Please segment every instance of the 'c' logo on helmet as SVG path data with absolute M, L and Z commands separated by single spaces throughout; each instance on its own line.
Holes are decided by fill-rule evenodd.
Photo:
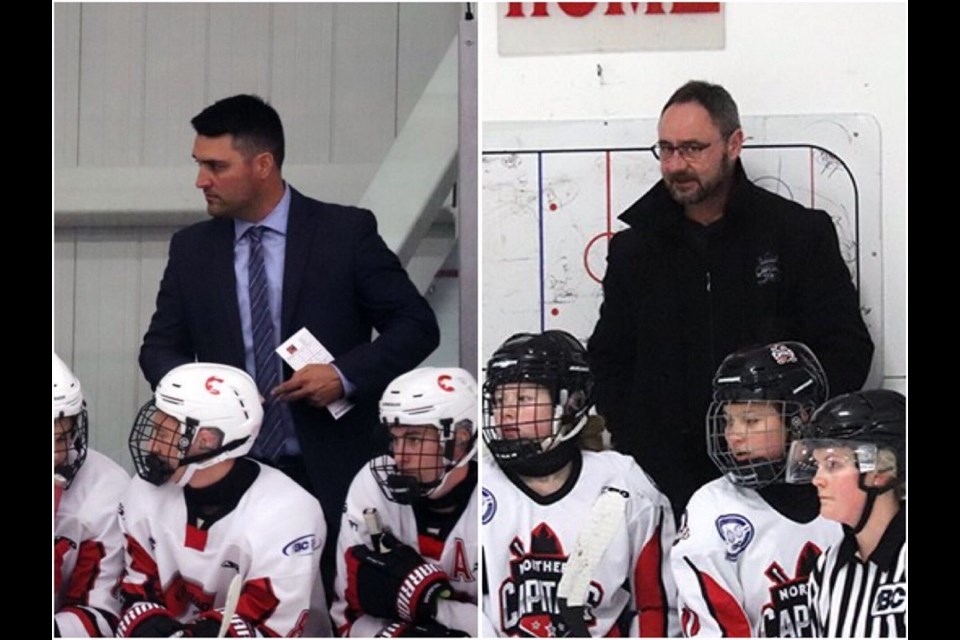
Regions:
M 443 390 L 447 392 L 452 392 L 456 389 L 447 382 L 453 379 L 450 375 L 445 374 L 439 376 L 437 380 L 438 386 Z
M 213 395 L 218 395 L 222 392 L 215 386 L 221 383 L 223 383 L 223 379 L 219 378 L 215 376 L 210 376 L 205 382 L 204 386 L 207 391 Z

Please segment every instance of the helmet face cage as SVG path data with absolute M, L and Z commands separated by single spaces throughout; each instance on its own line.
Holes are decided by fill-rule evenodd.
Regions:
M 477 387 L 473 375 L 464 369 L 452 367 L 423 367 L 399 376 L 388 385 L 379 403 L 381 422 L 380 432 L 389 444 L 389 454 L 372 459 L 369 466 L 386 498 L 406 505 L 432 496 L 445 485 L 449 473 L 472 460 L 476 450 Z
M 54 440 L 55 462 L 54 473 L 63 477 L 66 481 L 65 489 L 69 487 L 85 460 L 88 446 L 88 417 L 85 405 L 78 414 L 71 416 L 62 416 L 54 419 Z
M 87 451 L 88 435 L 88 419 L 86 405 L 80 382 L 67 365 L 54 353 L 52 357 L 52 405 L 54 424 L 54 474 L 61 476 L 65 481 L 64 488 L 69 487 L 85 460 Z
M 389 499 L 400 504 L 410 504 L 428 497 L 440 486 L 446 474 L 457 466 L 455 434 L 458 428 L 473 430 L 472 421 L 463 420 L 454 425 L 452 420 L 444 420 L 443 426 L 431 425 L 406 425 L 384 421 L 382 425 L 389 439 L 389 455 L 377 457 L 371 461 L 370 467 L 385 496 Z
M 191 443 L 196 432 L 196 423 L 190 420 L 185 423 L 174 417 L 161 411 L 152 398 L 140 410 L 134 423 L 129 440 L 129 446 L 137 473 L 143 479 L 157 486 L 164 484 L 184 462 Z
M 707 417 L 707 450 L 710 457 L 718 468 L 732 483 L 749 488 L 760 488 L 781 480 L 784 472 L 786 451 L 792 439 L 800 435 L 805 415 L 809 415 L 801 405 L 777 401 L 754 400 L 736 401 L 723 400 L 711 402 Z
M 713 400 L 707 413 L 706 428 L 708 454 L 719 469 L 733 484 L 753 488 L 760 488 L 781 480 L 784 474 L 786 450 L 793 439 L 800 436 L 817 406 L 824 401 L 828 392 L 826 374 L 816 357 L 805 344 L 795 342 L 780 342 L 738 351 L 726 357 L 716 372 L 713 383 Z
M 483 438 L 489 450 L 500 465 L 508 469 L 522 467 L 551 451 L 577 435 L 586 421 L 586 415 L 592 405 L 593 381 L 586 361 L 584 348 L 574 337 L 564 331 L 553 330 L 538 334 L 517 334 L 506 341 L 488 362 L 486 380 L 483 387 Z

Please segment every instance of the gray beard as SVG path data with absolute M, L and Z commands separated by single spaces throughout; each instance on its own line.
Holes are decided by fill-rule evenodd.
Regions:
M 701 180 L 697 180 L 698 188 L 692 191 L 687 191 L 679 192 L 671 181 L 665 178 L 664 182 L 673 199 L 680 205 L 686 206 L 699 204 L 723 191 L 729 183 L 733 172 L 733 161 L 724 156 L 721 172 L 716 182 L 705 185 Z

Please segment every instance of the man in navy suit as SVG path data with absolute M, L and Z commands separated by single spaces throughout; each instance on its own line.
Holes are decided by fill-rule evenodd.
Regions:
M 272 358 L 264 371 L 276 366 L 275 386 L 259 389 L 269 405 L 275 402 L 278 419 L 277 443 L 265 444 L 266 424 L 254 446 L 253 455 L 281 469 L 318 497 L 328 524 L 328 540 L 335 541 L 348 484 L 362 465 L 378 452 L 372 438 L 378 415 L 377 401 L 390 380 L 417 366 L 439 343 L 439 331 L 434 314 L 378 233 L 371 211 L 320 202 L 301 195 L 283 180 L 284 134 L 278 112 L 257 96 L 237 95 L 208 106 L 191 121 L 197 133 L 192 154 L 199 168 L 195 186 L 203 191 L 210 219 L 174 233 L 153 317 L 142 344 L 139 362 L 146 378 L 154 387 L 171 368 L 196 360 L 228 364 L 247 370 L 260 383 L 264 378 L 256 374 L 257 359 Z M 274 347 L 305 326 L 335 358 L 331 364 L 311 364 L 293 373 L 278 357 L 254 352 L 255 330 L 261 346 L 267 317 L 273 326 L 266 335 Z M 354 408 L 336 421 L 325 407 L 343 397 L 354 403 Z M 251 281 L 262 283 L 265 274 L 266 288 L 251 292 Z M 371 341 L 374 327 L 380 335 Z

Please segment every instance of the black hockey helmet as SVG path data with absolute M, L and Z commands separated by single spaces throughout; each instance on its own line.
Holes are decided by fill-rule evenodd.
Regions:
M 707 414 L 706 427 L 708 455 L 732 483 L 757 489 L 781 480 L 784 474 L 786 449 L 790 441 L 802 435 L 804 426 L 811 418 L 815 410 L 828 396 L 828 385 L 825 372 L 813 352 L 804 343 L 787 341 L 746 348 L 728 355 L 722 362 L 713 379 L 713 400 Z M 768 430 L 768 437 L 780 454 L 753 456 L 749 450 L 735 448 L 740 445 L 731 443 L 735 421 L 729 405 L 748 405 L 737 414 L 747 411 L 742 417 L 752 420 L 747 430 Z M 759 419 L 768 413 L 770 405 L 779 413 L 780 425 Z
M 839 444 L 847 443 L 857 454 L 857 463 L 862 473 L 883 469 L 884 465 L 875 452 L 886 450 L 896 457 L 896 476 L 899 482 L 906 482 L 906 419 L 905 412 L 906 398 L 895 390 L 877 389 L 845 394 L 832 399 L 818 409 L 812 419 L 803 442 L 810 448 L 815 444 L 837 440 Z M 873 449 L 866 447 L 861 445 L 873 445 Z
M 871 515 L 876 498 L 887 491 L 896 490 L 902 500 L 905 491 L 906 477 L 906 398 L 901 394 L 892 390 L 876 389 L 845 394 L 832 399 L 819 408 L 814 415 L 804 438 L 796 441 L 791 445 L 787 469 L 787 481 L 796 484 L 813 482 L 819 467 L 816 452 L 829 453 L 831 449 L 852 452 L 852 460 L 859 472 L 858 487 L 867 494 L 867 499 L 858 522 L 853 527 L 854 534 L 861 531 Z M 867 474 L 873 472 L 891 472 L 896 481 L 879 486 L 869 486 L 866 481 Z
M 549 330 L 539 334 L 521 333 L 511 336 L 495 352 L 487 364 L 483 393 L 484 418 L 483 435 L 485 443 L 496 460 L 504 469 L 525 475 L 540 476 L 555 472 L 571 459 L 576 448 L 575 438 L 586 422 L 587 414 L 593 403 L 593 381 L 586 358 L 586 349 L 573 335 L 561 330 Z M 506 395 L 523 396 L 515 391 L 533 388 L 532 384 L 545 389 L 549 395 L 549 406 L 530 395 L 508 399 Z M 520 410 L 537 411 L 539 406 L 539 415 L 550 416 L 546 419 L 519 421 Z

